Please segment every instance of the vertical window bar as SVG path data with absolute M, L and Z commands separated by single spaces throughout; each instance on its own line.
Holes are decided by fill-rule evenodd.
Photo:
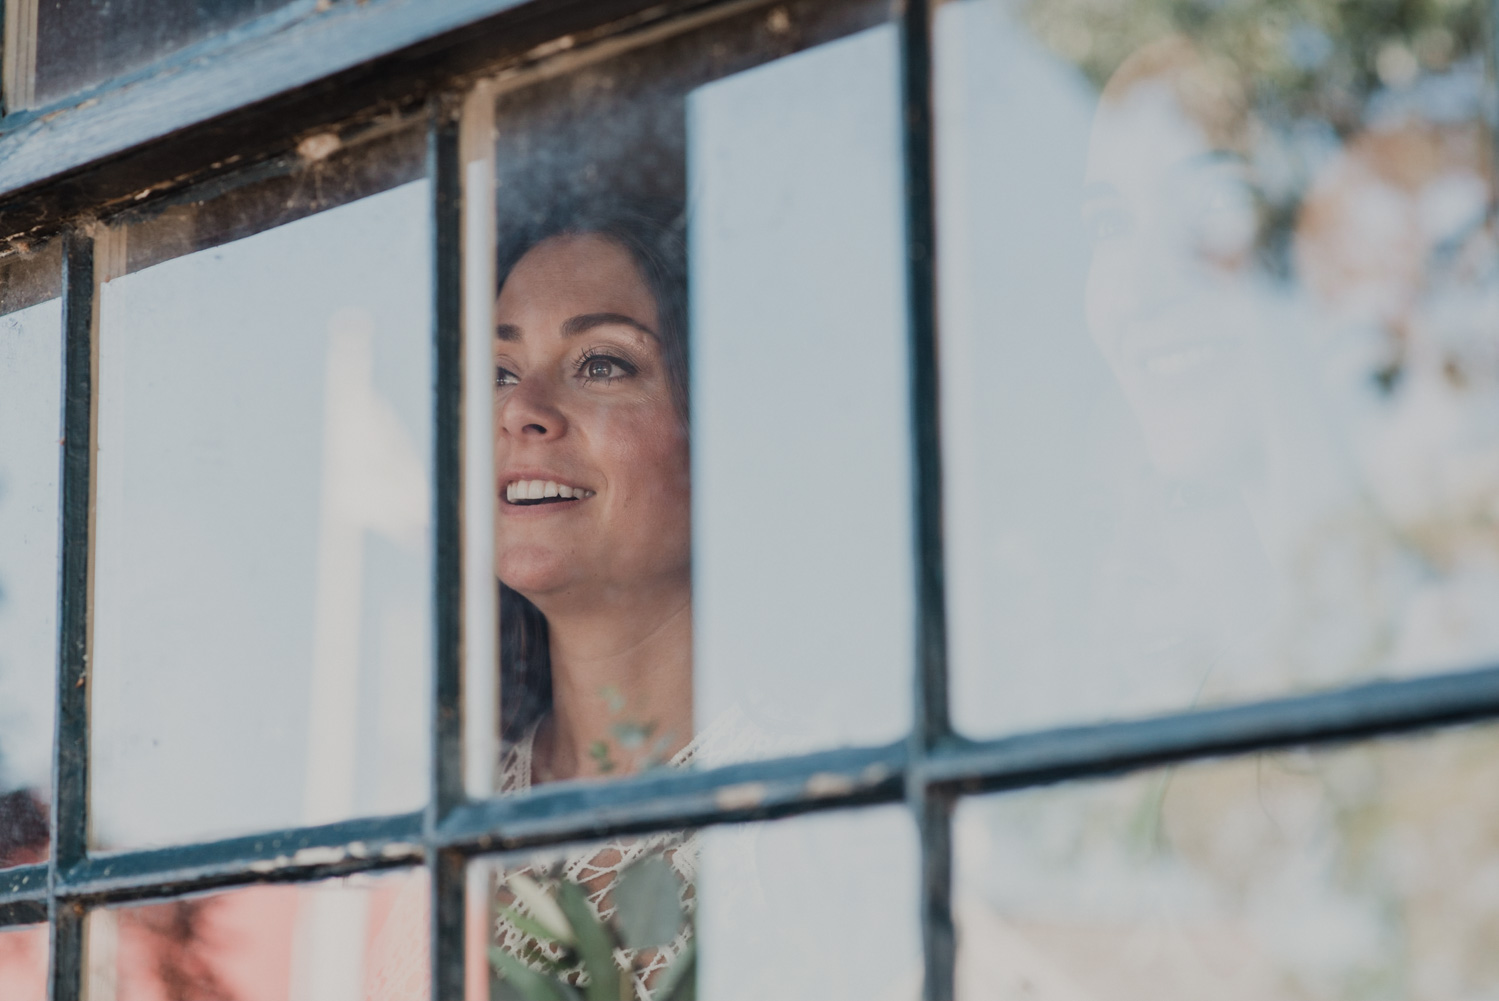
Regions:
M 462 753 L 463 587 L 462 531 L 463 479 L 463 397 L 462 164 L 460 156 L 460 102 L 441 97 L 432 102 L 428 139 L 428 173 L 433 192 L 434 341 L 435 405 L 434 436 L 434 655 L 432 789 L 425 825 L 429 836 L 463 796 Z M 431 890 L 432 1001 L 462 1001 L 464 993 L 464 868 L 461 856 L 430 850 L 427 857 Z
M 932 116 L 931 11 L 928 0 L 905 0 L 901 17 L 901 84 L 907 256 L 907 284 L 914 533 L 917 603 L 915 709 L 907 797 L 917 821 L 922 854 L 920 897 L 924 960 L 924 993 L 928 1001 L 947 1001 L 953 997 L 955 956 L 951 903 L 951 803 L 946 793 L 927 787 L 923 757 L 948 736 L 947 654 L 942 526 L 942 496 L 937 363 L 937 320 Z
M 53 770 L 53 806 L 50 823 L 49 897 L 50 953 L 49 997 L 54 1001 L 73 1001 L 81 995 L 83 967 L 83 918 L 81 909 L 71 903 L 59 904 L 56 894 L 59 873 L 83 861 L 87 850 L 88 816 L 88 680 L 95 368 L 96 364 L 94 254 L 92 233 L 75 227 L 63 236 L 62 310 L 64 363 L 63 414 L 64 437 L 61 464 L 61 528 L 59 634 Z

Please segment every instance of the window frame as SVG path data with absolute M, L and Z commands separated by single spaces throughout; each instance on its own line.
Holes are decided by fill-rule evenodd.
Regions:
M 573 0 L 345 1 L 288 25 L 254 23 L 228 34 L 209 63 L 180 55 L 52 107 L 0 117 L 0 236 L 18 243 L 60 233 L 63 243 L 62 310 L 64 381 L 58 648 L 50 859 L 0 871 L 0 928 L 47 922 L 50 942 L 49 999 L 74 1001 L 84 990 L 84 923 L 92 907 L 271 882 L 300 882 L 422 864 L 430 871 L 433 1001 L 463 998 L 466 866 L 475 856 L 662 829 L 716 825 L 904 801 L 919 831 L 925 998 L 953 997 L 952 814 L 959 796 L 1107 775 L 1207 757 L 1344 742 L 1499 717 L 1499 667 L 1353 685 L 1315 694 L 974 741 L 954 733 L 949 719 L 938 382 L 931 1 L 908 0 L 898 8 L 907 256 L 907 342 L 916 631 L 911 663 L 915 711 L 907 739 L 879 747 L 848 748 L 693 772 L 659 772 L 598 784 L 543 787 L 521 797 L 468 800 L 463 784 L 464 162 L 460 152 L 463 104 L 480 78 L 656 28 L 775 4 L 773 0 L 610 0 L 599 4 Z M 433 240 L 434 488 L 432 795 L 423 811 L 156 849 L 92 855 L 87 852 L 89 663 L 98 320 L 93 256 L 98 220 L 123 207 L 189 190 L 294 147 L 298 137 L 368 121 L 394 110 L 425 113 Z

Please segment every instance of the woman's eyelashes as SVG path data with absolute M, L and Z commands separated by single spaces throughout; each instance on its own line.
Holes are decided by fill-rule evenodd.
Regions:
M 585 384 L 600 383 L 609 383 L 638 374 L 639 369 L 633 362 L 609 350 L 597 349 L 590 349 L 578 360 L 577 375 Z
M 640 367 L 615 349 L 590 349 L 576 361 L 573 374 L 584 384 L 609 383 L 639 375 Z M 495 389 L 515 386 L 521 382 L 521 375 L 511 368 L 497 364 L 495 368 Z

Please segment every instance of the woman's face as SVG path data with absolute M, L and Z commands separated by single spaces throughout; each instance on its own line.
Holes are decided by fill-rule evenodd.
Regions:
M 585 234 L 554 237 L 531 248 L 512 270 L 495 305 L 495 461 L 497 477 L 496 561 L 499 578 L 546 610 L 562 602 L 594 602 L 688 585 L 690 570 L 690 490 L 687 436 L 672 394 L 660 337 L 660 315 L 655 300 L 630 252 L 604 236 Z
M 1246 403 L 1245 354 L 1255 333 L 1258 289 L 1251 267 L 1259 220 L 1243 156 L 1215 147 L 1164 82 L 1148 81 L 1100 107 L 1091 136 L 1083 210 L 1093 242 L 1086 291 L 1086 314 L 1091 335 L 1112 369 L 1138 419 L 1154 464 L 1168 475 L 1190 479 L 1216 475 L 1238 457 L 1251 407 Z

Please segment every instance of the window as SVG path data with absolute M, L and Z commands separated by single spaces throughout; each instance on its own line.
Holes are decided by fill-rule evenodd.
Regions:
M 1488 8 L 1464 0 L 1377 16 L 1356 5 L 992 0 L 566 4 L 339 2 L 156 12 L 164 30 L 147 41 L 117 32 L 102 9 L 65 12 L 99 56 L 67 44 L 55 5 L 8 3 L 0 161 L 0 994 L 22 998 L 905 998 L 1474 995 L 1499 987 L 1493 884 L 1496 546 L 1495 209 Z

